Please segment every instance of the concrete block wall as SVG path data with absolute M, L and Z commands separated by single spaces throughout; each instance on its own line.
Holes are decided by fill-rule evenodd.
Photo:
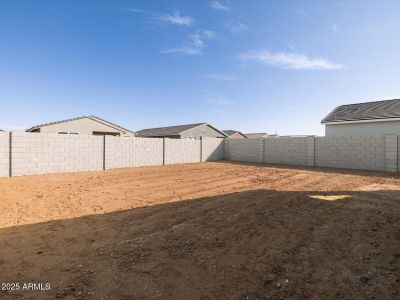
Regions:
M 313 138 L 303 137 L 283 137 L 281 138 L 264 138 L 264 162 L 267 163 L 287 164 L 294 165 L 301 165 L 314 166 L 314 142 Z
M 262 163 L 264 158 L 263 154 L 264 150 L 263 138 L 255 139 L 225 139 L 225 159 L 235 161 L 251 162 L 258 163 Z
M 17 132 L 12 133 L 11 156 L 9 150 L 9 133 L 0 132 L 0 177 L 10 176 L 9 163 L 11 157 L 11 176 L 35 174 L 93 170 L 169 164 L 192 163 L 203 161 L 224 160 L 224 139 L 214 138 L 208 138 L 203 140 L 147 138 L 81 135 L 67 135 Z
M 396 135 L 390 135 L 386 136 L 355 136 L 333 137 L 305 137 L 269 138 L 263 139 L 262 161 L 259 157 L 260 153 L 260 145 L 257 139 L 244 139 L 238 140 L 230 139 L 226 139 L 225 144 L 225 159 L 237 161 L 257 162 L 311 166 L 352 169 L 398 172 L 400 169 L 400 138 Z
M 220 138 L 203 138 L 202 143 L 202 153 L 201 157 L 203 162 L 208 161 L 214 161 L 223 160 L 224 158 L 224 139 Z
M 68 135 L 50 134 L 30 133 L 14 132 L 12 135 L 11 149 L 12 147 L 12 157 L 11 172 L 12 176 L 47 173 L 69 172 L 74 171 L 97 170 L 102 169 L 103 163 L 103 138 L 98 136 L 82 135 Z
M 176 164 L 191 163 L 200 162 L 200 150 L 201 144 L 200 140 L 180 139 L 170 139 L 166 138 L 165 141 L 165 150 L 164 148 L 165 155 L 164 160 L 165 158 L 165 164 Z
M 121 137 L 105 136 L 105 169 L 133 167 L 155 165 L 163 165 L 163 140 L 161 139 L 130 137 Z
M 9 162 L 11 157 L 11 176 L 33 174 L 106 169 L 152 165 L 187 163 L 194 163 L 202 161 L 227 160 L 261 163 L 272 163 L 326 167 L 396 172 L 400 170 L 400 140 L 397 135 L 377 136 L 317 137 L 305 137 L 258 139 L 221 139 L 207 138 L 202 140 L 162 139 L 82 135 L 68 135 L 29 133 L 11 133 L 11 148 L 9 144 L 9 133 L 0 132 L 0 176 L 9 176 Z
M 371 170 L 386 171 L 385 162 L 385 136 L 344 136 L 342 137 L 319 137 L 315 138 L 315 165 L 321 167 L 327 167 L 353 169 Z
M 10 176 L 9 175 L 9 134 L 5 132 L 0 132 L 0 177 Z

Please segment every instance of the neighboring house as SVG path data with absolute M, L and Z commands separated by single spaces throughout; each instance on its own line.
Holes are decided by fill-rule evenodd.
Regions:
M 316 137 L 316 135 L 280 135 L 282 136 L 278 136 L 281 137 Z M 271 135 L 270 137 L 272 137 Z M 278 137 L 277 135 L 276 137 Z
M 265 133 L 245 133 L 245 136 L 248 138 L 264 138 L 269 137 L 269 134 Z
M 25 131 L 28 132 L 53 133 L 76 135 L 76 134 L 93 135 L 101 135 L 124 136 L 134 136 L 135 133 L 127 129 L 107 121 L 95 116 L 84 116 L 75 118 L 33 126 Z
M 228 136 L 226 134 L 207 123 L 198 123 L 196 124 L 191 124 L 175 126 L 163 127 L 156 128 L 144 129 L 137 131 L 136 135 L 137 137 L 160 138 L 164 138 L 186 139 L 190 138 L 195 139 L 200 139 L 198 138 L 203 137 L 224 138 Z
M 395 99 L 393 100 L 388 100 L 362 103 L 343 105 L 336 108 L 320 122 L 325 126 L 325 136 L 352 136 L 357 135 L 361 136 L 376 135 L 400 134 L 400 99 Z
M 224 133 L 230 138 L 247 138 L 247 136 L 240 132 L 241 131 L 231 130 L 223 130 Z

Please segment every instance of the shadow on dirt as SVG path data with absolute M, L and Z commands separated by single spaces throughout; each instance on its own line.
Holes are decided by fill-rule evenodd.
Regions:
M 0 282 L 20 282 L 51 283 L 51 291 L 0 291 L 0 296 L 11 299 L 17 297 L 37 299 L 55 298 L 76 299 L 320 299 L 398 299 L 400 284 L 400 191 L 338 192 L 283 192 L 268 190 L 255 190 L 104 214 L 0 229 Z

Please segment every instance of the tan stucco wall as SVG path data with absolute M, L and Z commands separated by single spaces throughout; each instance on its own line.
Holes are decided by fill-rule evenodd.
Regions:
M 133 134 L 129 132 L 125 133 L 117 129 L 89 118 L 81 118 L 83 119 L 73 120 L 69 121 L 51 125 L 41 127 L 40 132 L 43 133 L 48 133 L 71 132 L 75 132 L 79 134 L 92 135 L 94 131 L 115 133 L 119 133 L 122 135 L 132 136 Z
M 187 138 L 197 138 L 197 139 L 203 136 L 204 137 L 212 137 L 219 138 L 226 137 L 220 133 L 209 126 L 201 126 L 189 130 L 182 134 L 181 133 L 181 137 L 182 139 Z
M 325 125 L 325 136 L 329 137 L 350 136 L 366 136 L 377 135 L 400 134 L 400 121 L 382 121 L 380 122 L 372 122 L 354 123 Z

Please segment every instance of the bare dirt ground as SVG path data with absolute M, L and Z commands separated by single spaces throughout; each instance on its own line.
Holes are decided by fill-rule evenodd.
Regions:
M 5 178 L 0 179 L 0 283 L 50 283 L 51 289 L 45 291 L 17 290 L 0 292 L 0 298 L 53 299 L 335 299 L 400 299 L 400 178 L 382 173 L 297 168 L 217 162 L 211 163 L 125 169 L 104 171 Z

